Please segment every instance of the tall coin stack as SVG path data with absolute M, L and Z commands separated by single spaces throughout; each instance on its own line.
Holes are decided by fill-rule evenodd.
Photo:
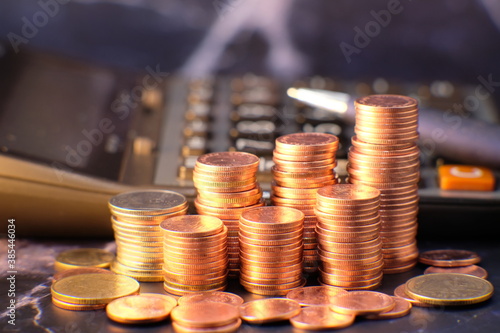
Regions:
M 256 180 L 256 175 L 259 163 L 259 158 L 252 154 L 241 152 L 217 152 L 202 155 L 197 159 L 193 174 L 193 180 L 197 193 L 195 204 L 198 214 L 214 216 L 220 218 L 228 228 L 228 242 L 229 270 L 232 275 L 236 275 L 239 271 L 239 258 L 238 227 L 240 214 L 247 209 L 264 205 L 262 199 L 262 192 Z
M 301 286 L 306 282 L 302 276 L 303 236 L 303 226 L 304 214 L 296 209 L 287 207 L 267 206 L 247 210 L 241 214 L 239 227 L 240 255 L 241 268 L 240 273 L 240 283 L 249 292 L 262 295 L 285 295 L 291 289 Z
M 282 136 L 276 139 L 273 160 L 275 164 L 272 169 L 273 177 L 272 195 L 271 200 L 274 206 L 284 206 L 299 209 L 305 214 L 304 225 L 304 272 L 316 272 L 318 259 L 316 250 L 317 242 L 315 233 L 316 219 L 314 212 L 316 201 L 316 192 L 318 188 L 327 185 L 336 184 L 337 180 L 333 169 L 336 165 L 335 156 L 338 149 L 339 141 L 335 135 L 321 133 L 295 133 Z
M 355 101 L 356 115 L 355 135 L 352 139 L 352 145 L 349 152 L 347 169 L 350 183 L 369 185 L 380 190 L 381 235 L 383 243 L 382 251 L 384 256 L 384 273 L 394 273 L 407 271 L 416 264 L 418 256 L 418 250 L 416 242 L 417 226 L 419 166 L 419 150 L 416 144 L 418 137 L 418 102 L 413 98 L 397 95 L 373 95 L 360 98 Z
M 111 220 L 117 247 L 115 260 L 111 264 L 111 270 L 116 273 L 129 276 L 143 282 L 156 282 L 163 281 L 163 239 L 161 230 L 159 226 L 160 222 L 170 217 L 181 215 L 185 215 L 188 209 L 188 202 L 183 195 L 172 191 L 160 190 L 143 190 L 121 193 L 110 198 L 108 205 L 112 215 Z
M 212 216 L 189 215 L 168 218 L 160 224 L 164 237 L 164 263 L 163 267 L 164 277 L 164 288 L 167 292 L 177 295 L 182 295 L 195 292 L 222 290 L 226 288 L 228 271 L 227 240 L 227 228 L 220 219 Z
M 316 230 L 318 239 L 318 253 L 321 261 L 320 274 L 321 283 L 347 289 L 373 289 L 380 285 L 383 275 L 382 271 L 384 262 L 381 250 L 382 242 L 379 236 L 380 228 L 379 203 L 380 191 L 370 186 L 350 184 L 339 184 L 332 186 L 326 186 L 318 190 L 316 211 L 318 222 Z

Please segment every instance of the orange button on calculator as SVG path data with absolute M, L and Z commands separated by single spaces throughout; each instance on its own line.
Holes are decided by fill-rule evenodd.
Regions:
M 463 165 L 444 165 L 439 167 L 438 171 L 440 188 L 443 190 L 459 190 L 482 191 L 494 191 L 495 179 L 491 170 L 483 167 Z

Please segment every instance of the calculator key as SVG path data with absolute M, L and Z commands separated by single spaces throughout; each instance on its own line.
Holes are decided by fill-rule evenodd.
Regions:
M 485 167 L 462 165 L 444 165 L 439 167 L 438 171 L 440 187 L 443 190 L 458 190 L 481 191 L 493 191 L 495 184 L 495 178 L 491 170 Z

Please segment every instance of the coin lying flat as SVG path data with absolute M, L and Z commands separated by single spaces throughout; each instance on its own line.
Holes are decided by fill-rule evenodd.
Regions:
M 439 267 L 456 267 L 467 266 L 479 263 L 481 259 L 478 254 L 472 251 L 463 250 L 445 249 L 441 249 L 439 250 L 434 250 L 422 252 L 419 256 L 419 260 L 421 263 Z
M 300 313 L 290 319 L 291 324 L 296 328 L 306 330 L 340 329 L 352 325 L 355 319 L 355 315 L 351 314 L 343 314 L 332 311 L 329 306 L 311 306 L 302 308 Z
M 103 249 L 93 248 L 80 248 L 78 249 L 73 249 L 64 251 L 57 255 L 54 265 L 55 270 L 59 272 L 66 269 L 86 267 L 94 267 L 105 268 L 109 267 L 114 258 L 114 254 L 109 251 Z
M 485 301 L 492 296 L 494 287 L 490 282 L 484 279 L 470 275 L 457 273 L 436 273 L 417 276 L 411 279 L 406 282 L 406 292 L 410 297 L 423 302 L 436 305 L 464 305 L 477 303 Z
M 181 325 L 187 327 L 207 328 L 208 327 L 218 327 L 228 325 L 237 321 L 239 316 L 238 307 L 224 303 L 217 303 L 213 302 L 209 306 L 205 303 L 182 304 L 173 309 L 171 313 L 171 320 Z
M 402 284 L 397 287 L 394 290 L 393 294 L 397 297 L 402 298 L 408 301 L 413 305 L 411 306 L 424 307 L 433 307 L 433 305 L 431 304 L 422 302 L 412 298 L 406 293 L 406 284 Z
M 135 294 L 139 292 L 140 286 L 136 280 L 127 276 L 116 274 L 106 274 L 93 273 L 89 274 L 83 274 L 70 276 L 55 282 L 51 287 L 51 291 L 52 297 L 64 302 L 76 304 L 85 304 L 87 305 L 108 303 L 117 298 Z
M 383 312 L 366 316 L 367 319 L 390 319 L 397 318 L 405 316 L 410 313 L 412 307 L 412 303 L 404 298 L 393 296 L 392 297 L 395 302 L 395 306 L 390 310 Z
M 489 273 L 483 268 L 479 266 L 475 265 L 468 265 L 470 266 L 454 267 L 439 267 L 431 266 L 427 268 L 424 272 L 424 274 L 439 273 L 456 273 L 467 274 L 475 276 L 486 279 Z
M 290 299 L 297 301 L 300 305 L 305 306 L 324 306 L 332 304 L 332 300 L 336 295 L 343 294 L 347 294 L 347 291 L 341 288 L 336 287 L 332 286 L 309 286 L 307 287 L 297 288 L 290 291 L 286 296 L 289 300 Z
M 160 294 L 148 293 L 137 295 L 133 295 L 119 298 L 114 300 L 107 305 L 106 310 L 107 316 L 111 319 L 117 322 L 129 324 L 138 324 L 151 323 L 161 321 L 167 318 L 172 310 L 177 304 L 177 300 L 170 296 Z
M 242 320 L 238 318 L 238 319 L 231 323 L 226 325 L 215 327 L 191 327 L 182 325 L 177 322 L 171 322 L 175 332 L 186 333 L 229 333 L 236 332 L 242 324 Z
M 239 296 L 235 294 L 227 292 L 215 291 L 205 292 L 194 294 L 181 296 L 178 301 L 179 305 L 196 303 L 209 302 L 214 302 L 232 304 L 230 305 L 238 306 L 244 303 L 244 300 Z
M 248 323 L 262 324 L 287 320 L 300 313 L 301 308 L 299 303 L 293 300 L 281 298 L 266 298 L 245 303 L 239 307 L 240 313 L 240 317 Z
M 82 274 L 96 273 L 103 274 L 116 274 L 107 269 L 95 267 L 83 267 L 81 268 L 77 268 L 67 269 L 57 273 L 53 275 L 53 282 L 55 282 L 62 279 L 63 278 L 70 276 Z
M 390 310 L 395 306 L 395 302 L 391 296 L 379 292 L 371 291 L 351 291 L 346 294 L 339 295 L 335 297 L 334 302 L 331 306 L 331 309 L 336 312 L 345 314 L 364 315 L 383 312 Z
M 165 214 L 177 211 L 187 206 L 187 201 L 184 195 L 172 191 L 162 190 L 143 190 L 139 191 L 132 191 L 118 194 L 111 198 L 108 204 L 111 211 L 127 214 L 140 215 L 156 215 Z

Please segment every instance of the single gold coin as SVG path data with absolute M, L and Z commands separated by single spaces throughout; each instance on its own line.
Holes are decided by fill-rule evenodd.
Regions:
M 181 237 L 193 237 L 208 236 L 217 234 L 223 231 L 223 222 L 217 217 L 201 215 L 186 215 L 182 216 L 178 216 L 167 219 L 160 224 L 160 226 L 163 230 L 166 237 L 170 235 Z
M 82 274 L 94 273 L 105 274 L 116 274 L 107 269 L 95 267 L 84 267 L 80 268 L 73 268 L 64 270 L 53 275 L 53 282 L 60 280 L 63 278 L 70 276 Z
M 286 296 L 288 298 L 297 301 L 300 305 L 305 306 L 319 306 L 328 305 L 332 304 L 332 299 L 337 295 L 341 294 L 345 294 L 348 292 L 341 288 L 330 286 L 332 287 L 324 286 L 309 286 L 295 289 L 289 292 Z
M 361 290 L 363 291 L 351 291 L 346 294 L 339 295 L 335 297 L 334 302 L 331 306 L 332 310 L 339 313 L 359 315 L 365 315 L 387 311 L 392 309 L 395 305 L 395 303 L 391 296 L 378 292 Z
M 108 303 L 117 298 L 139 293 L 140 285 L 136 280 L 127 276 L 116 274 L 106 274 L 92 273 L 90 274 L 83 274 L 70 276 L 55 282 L 51 287 L 51 291 L 52 297 L 64 302 L 76 304 L 83 304 L 87 305 Z
M 486 279 L 489 273 L 483 268 L 479 266 L 475 265 L 469 265 L 471 266 L 453 267 L 439 267 L 431 266 L 427 268 L 424 272 L 424 274 L 441 273 L 458 273 L 471 275 Z
M 246 210 L 247 211 L 242 212 L 240 219 L 243 223 L 250 224 L 253 226 L 256 224 L 261 225 L 266 228 L 270 228 L 274 227 L 278 228 L 289 224 L 293 225 L 302 222 L 304 219 L 304 214 L 300 211 L 294 208 L 275 206 L 266 206 L 264 207 L 258 207 Z
M 336 203 L 374 203 L 379 200 L 380 192 L 378 189 L 369 186 L 356 184 L 337 184 L 335 185 L 331 185 L 320 188 L 317 192 L 317 199 L 327 202 Z
M 114 258 L 114 254 L 109 251 L 103 249 L 93 248 L 80 248 L 78 249 L 73 249 L 64 251 L 57 255 L 54 266 L 55 270 L 59 272 L 66 269 L 88 267 L 94 267 L 105 268 L 109 267 Z
M 213 302 L 208 305 L 202 302 L 203 303 L 192 303 L 182 304 L 173 309 L 171 313 L 171 320 L 183 326 L 200 328 L 217 327 L 230 324 L 236 321 L 239 317 L 238 307 L 230 304 Z
M 412 303 L 405 299 L 400 297 L 392 296 L 392 297 L 395 302 L 395 306 L 391 310 L 375 314 L 367 315 L 366 318 L 371 320 L 386 319 L 390 319 L 397 318 L 405 316 L 410 313 L 412 307 Z
M 275 142 L 276 146 L 276 150 L 284 154 L 300 154 L 301 151 L 323 150 L 331 150 L 337 148 L 340 140 L 335 135 L 324 133 L 314 133 L 294 133 L 281 136 L 277 138 Z
M 139 191 L 133 191 L 117 194 L 109 200 L 109 207 L 111 211 L 115 211 L 121 213 L 136 215 L 157 215 L 171 213 L 183 209 L 187 204 L 187 200 L 185 196 L 176 192 L 164 190 L 141 190 Z
M 196 303 L 211 302 L 225 303 L 233 305 L 238 306 L 244 303 L 244 300 L 239 296 L 233 293 L 218 291 L 210 291 L 208 292 L 204 292 L 196 294 L 186 295 L 180 297 L 178 301 L 179 305 Z
M 128 324 L 142 324 L 162 321 L 168 317 L 171 311 L 177 304 L 177 300 L 173 297 L 161 294 L 147 293 L 137 295 L 133 295 L 119 298 L 112 301 L 106 306 L 106 313 L 109 318 L 117 322 Z
M 487 300 L 492 296 L 494 288 L 490 282 L 484 279 L 471 275 L 456 273 L 435 273 L 431 274 L 422 275 L 412 278 L 406 282 L 406 292 L 410 297 L 423 302 L 435 305 L 463 305 L 479 303 Z
M 343 314 L 332 311 L 329 306 L 309 306 L 301 309 L 300 313 L 290 319 L 291 324 L 296 328 L 303 330 L 315 330 L 338 329 L 350 326 L 354 323 L 355 315 L 351 314 Z
M 244 303 L 244 304 L 239 307 L 240 317 L 247 322 L 254 324 L 262 324 L 287 320 L 300 313 L 301 307 L 299 303 L 293 300 L 284 298 L 265 298 Z

